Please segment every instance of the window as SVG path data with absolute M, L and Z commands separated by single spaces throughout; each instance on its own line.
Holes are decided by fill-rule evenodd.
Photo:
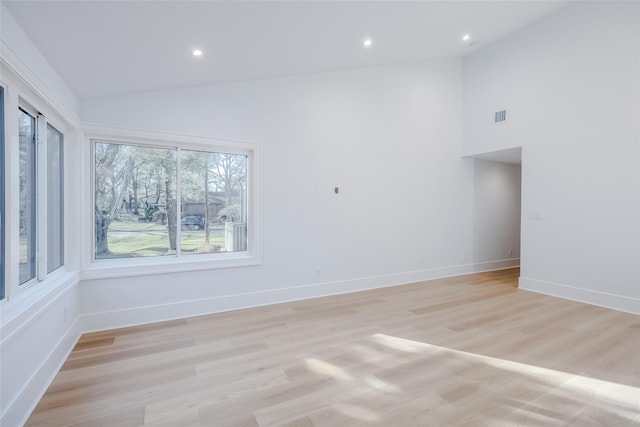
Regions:
M 182 254 L 225 251 L 242 251 L 246 249 L 246 227 L 247 213 L 246 198 L 247 156 L 235 154 L 197 151 L 181 150 L 182 179 L 181 184 L 182 229 L 181 240 Z
M 175 232 L 176 226 L 175 197 L 176 169 L 176 150 L 172 149 L 125 145 L 121 144 L 97 142 L 94 146 L 95 163 L 94 174 L 95 206 L 94 210 L 95 230 L 95 259 L 169 255 L 176 250 Z
M 40 98 L 9 73 L 4 75 L 0 88 L 0 309 L 8 305 L 16 307 L 12 301 L 17 301 L 17 307 L 34 300 L 30 297 L 18 298 L 19 294 L 40 295 L 40 290 L 31 291 L 31 287 L 41 289 L 45 292 L 70 278 L 65 269 L 65 196 L 64 192 L 65 178 L 65 121 Z M 46 280 L 45 286 L 33 286 Z
M 35 257 L 36 249 L 36 181 L 36 118 L 20 108 L 19 113 L 19 285 L 23 284 L 36 277 L 36 261 Z
M 47 239 L 47 274 L 52 272 L 64 264 L 64 174 L 63 137 L 62 133 L 48 123 L 47 128 Z
M 5 131 L 4 118 L 4 89 L 0 86 L 0 300 L 4 299 L 5 291 L 5 269 L 4 267 L 6 262 L 5 255 L 5 172 L 4 135 Z
M 217 254 L 247 251 L 250 236 L 247 232 L 250 215 L 248 168 L 250 151 L 239 153 L 199 149 L 195 150 L 172 146 L 155 146 L 99 141 L 94 141 L 94 258 L 98 260 L 120 258 L 195 256 L 199 254 Z
M 44 116 L 30 113 L 28 110 L 20 108 L 18 112 L 19 130 L 18 150 L 19 158 L 19 221 L 16 225 L 19 229 L 19 255 L 18 278 L 19 285 L 23 285 L 34 279 L 43 280 L 48 274 L 64 265 L 64 178 L 64 167 L 63 134 L 45 120 Z

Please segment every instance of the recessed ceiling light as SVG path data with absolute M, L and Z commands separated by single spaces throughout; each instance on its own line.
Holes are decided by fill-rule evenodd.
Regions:
M 370 47 L 372 44 L 372 40 L 370 38 L 366 38 L 363 42 L 363 46 L 366 47 Z
M 464 36 L 463 34 L 462 40 L 465 41 L 469 40 L 470 38 L 470 34 L 465 34 Z
M 195 57 L 199 57 L 203 55 L 203 54 L 202 50 L 198 49 L 194 49 L 192 52 L 193 56 Z

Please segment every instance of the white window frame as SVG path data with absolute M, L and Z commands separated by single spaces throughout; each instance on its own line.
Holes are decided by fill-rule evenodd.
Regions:
M 144 132 L 109 129 L 105 132 L 88 130 L 85 134 L 88 149 L 84 157 L 89 168 L 90 183 L 85 193 L 86 201 L 83 219 L 87 222 L 82 226 L 88 239 L 84 239 L 82 278 L 88 280 L 93 279 L 123 277 L 187 271 L 192 271 L 262 265 L 262 209 L 261 186 L 261 145 L 257 143 Z M 221 253 L 180 255 L 180 227 L 178 227 L 177 254 L 168 256 L 140 257 L 109 259 L 95 259 L 95 228 L 94 224 L 95 170 L 94 148 L 96 142 L 100 142 L 144 146 L 154 148 L 166 148 L 177 149 L 177 166 L 180 166 L 180 149 L 247 155 L 247 251 Z M 180 176 L 176 177 L 176 195 L 180 198 Z M 177 205 L 177 218 L 180 218 L 180 203 Z
M 47 146 L 47 128 L 49 124 L 61 133 L 63 137 L 63 148 L 66 144 L 66 135 L 60 126 L 41 113 L 26 100 L 19 98 L 18 107 L 35 118 L 36 132 L 36 154 L 35 201 L 36 205 L 35 210 L 36 243 L 35 241 L 36 272 L 35 277 L 19 286 L 20 289 L 25 289 L 45 280 L 59 270 L 64 269 L 66 257 L 63 253 L 63 264 L 52 272 L 48 272 L 47 260 L 48 240 L 47 232 L 48 226 L 47 219 L 48 211 L 47 160 L 48 155 Z M 63 199 L 63 221 L 66 221 L 66 204 Z M 63 175 L 66 175 L 67 161 L 63 158 Z M 63 235 L 63 242 L 67 237 Z M 63 197 L 66 192 L 62 191 Z M 63 149 L 63 156 L 66 151 Z
M 40 118 L 37 110 L 24 101 L 19 101 L 18 106 L 18 115 L 21 110 L 33 118 L 35 128 L 34 130 L 36 139 L 34 152 L 35 158 L 35 166 L 34 176 L 35 196 L 32 202 L 36 204 L 33 209 L 36 217 L 32 219 L 32 223 L 35 228 L 35 243 L 34 252 L 35 272 L 34 277 L 19 285 L 20 288 L 27 288 L 42 280 L 47 277 L 41 275 L 40 266 L 41 261 L 39 257 L 40 251 L 40 234 L 43 230 L 41 219 L 46 217 L 46 211 L 43 216 L 40 211 L 42 207 L 40 202 L 42 198 L 41 185 L 40 179 L 42 175 L 41 171 L 43 166 L 41 163 L 41 143 L 39 131 L 40 127 Z
M 46 210 L 47 206 L 46 163 L 46 127 L 49 123 L 62 134 L 64 147 L 68 146 L 68 134 L 69 124 L 48 104 L 17 78 L 12 78 L 7 81 L 0 80 L 0 85 L 4 90 L 5 141 L 5 229 L 4 277 L 5 281 L 4 298 L 0 302 L 0 311 L 5 319 L 9 319 L 22 309 L 57 287 L 68 283 L 72 275 L 67 266 L 68 252 L 68 208 L 66 191 L 63 192 L 63 220 L 65 225 L 62 236 L 64 243 L 63 265 L 49 273 L 46 271 L 47 253 L 46 239 L 47 221 Z M 36 118 L 36 132 L 39 140 L 36 145 L 36 207 L 35 211 L 36 241 L 35 245 L 36 261 L 36 276 L 20 286 L 19 281 L 19 249 L 18 245 L 19 203 L 19 190 L 17 186 L 19 179 L 19 138 L 18 115 L 20 108 Z M 66 185 L 68 172 L 67 150 L 63 150 L 63 185 Z M 40 162 L 43 158 L 45 162 L 44 168 Z M 40 133 L 44 126 L 44 137 Z M 45 233 L 44 240 L 40 234 Z
M 57 128 L 53 122 L 45 119 L 43 125 L 43 139 L 46 143 L 42 148 L 42 157 L 46 163 L 45 173 L 42 173 L 43 177 L 44 199 L 44 210 L 45 214 L 43 220 L 47 226 L 44 232 L 46 235 L 41 243 L 45 249 L 44 255 L 41 260 L 44 273 L 40 275 L 44 277 L 52 274 L 66 265 L 66 258 L 65 254 L 67 245 L 66 238 L 66 200 L 67 196 L 65 174 L 66 176 L 66 152 L 67 141 L 65 133 Z M 52 182 L 49 182 L 49 154 L 50 142 L 48 138 L 49 132 L 49 128 L 51 128 L 61 135 L 61 165 L 62 171 L 60 179 L 61 188 L 59 196 L 63 196 L 61 202 L 62 218 L 56 218 L 62 220 L 61 228 L 59 236 L 62 241 L 62 251 L 61 258 L 62 264 L 50 270 L 49 261 L 50 250 L 49 234 L 50 230 L 49 223 L 50 216 L 49 207 L 49 186 Z

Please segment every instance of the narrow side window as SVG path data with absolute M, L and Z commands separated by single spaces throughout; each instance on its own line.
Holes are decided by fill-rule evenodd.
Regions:
M 4 89 L 0 86 L 0 300 L 5 298 L 5 253 L 5 177 L 5 163 L 4 136 L 5 132 L 4 115 Z
M 35 117 L 20 108 L 19 113 L 19 284 L 21 285 L 36 277 L 36 266 L 35 252 L 36 245 L 36 192 L 35 188 L 36 178 L 36 121 Z
M 52 125 L 47 125 L 47 216 L 46 220 L 47 226 L 47 272 L 50 273 L 55 270 L 64 265 L 64 170 L 63 134 L 56 129 Z

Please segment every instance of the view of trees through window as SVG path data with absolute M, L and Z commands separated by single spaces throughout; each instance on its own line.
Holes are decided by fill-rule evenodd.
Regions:
M 94 146 L 95 259 L 155 256 L 244 251 L 247 246 L 246 228 L 247 218 L 247 155 L 238 154 L 131 145 L 97 141 Z

